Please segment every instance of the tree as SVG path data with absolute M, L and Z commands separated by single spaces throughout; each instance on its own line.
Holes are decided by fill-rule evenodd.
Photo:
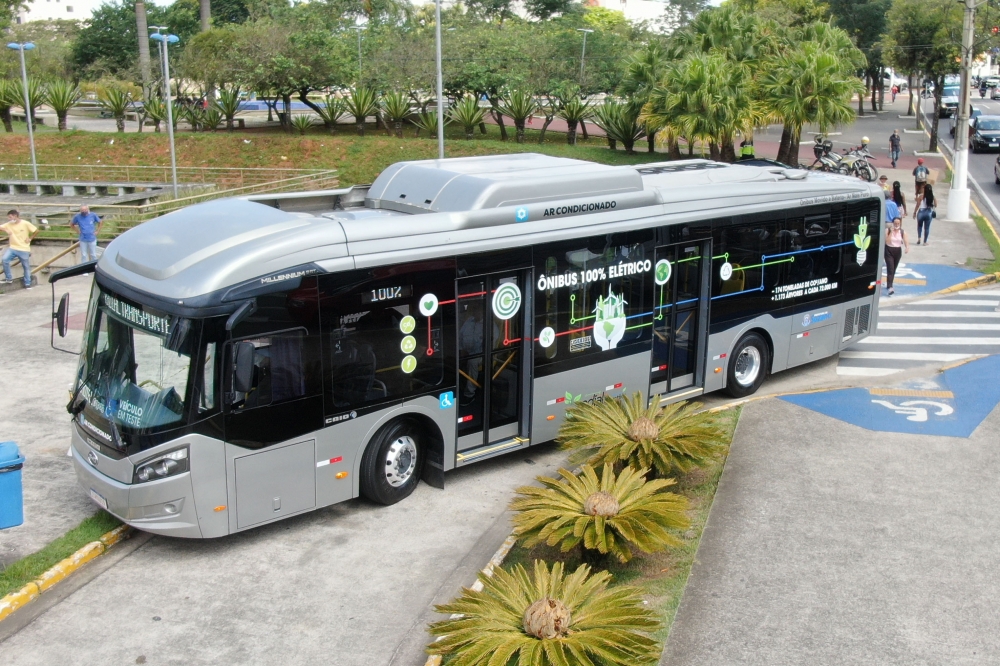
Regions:
M 137 22 L 134 4 L 120 0 L 113 0 L 96 8 L 89 25 L 80 30 L 72 50 L 72 60 L 80 75 L 96 78 L 105 75 L 122 78 L 133 78 L 138 72 L 138 51 Z M 165 11 L 154 5 L 146 6 L 147 22 L 154 25 L 164 25 Z
M 113 86 L 109 86 L 98 91 L 98 101 L 101 106 L 110 113 L 115 119 L 118 132 L 125 132 L 125 115 L 132 106 L 132 96 L 130 92 L 121 88 Z
M 200 31 L 205 32 L 211 28 L 211 0 L 199 0 Z
M 477 97 L 469 95 L 464 97 L 459 101 L 451 106 L 448 112 L 448 115 L 451 121 L 461 125 L 465 132 L 465 138 L 468 140 L 473 140 L 475 127 L 481 123 L 485 117 L 486 109 L 480 108 Z
M 453 602 L 435 607 L 436 612 L 453 617 L 430 625 L 429 633 L 441 637 L 426 649 L 431 654 L 447 655 L 449 666 L 477 666 L 485 663 L 482 655 L 492 655 L 489 663 L 525 666 L 547 666 L 551 664 L 601 664 L 605 666 L 653 666 L 660 658 L 660 644 L 649 635 L 661 628 L 656 613 L 645 606 L 639 590 L 625 586 L 610 587 L 611 574 L 602 571 L 592 575 L 586 564 L 565 576 L 563 563 L 555 562 L 551 567 L 536 559 L 532 576 L 519 563 L 509 571 L 499 568 L 490 576 L 479 574 L 482 589 L 468 588 Z
M 567 100 L 564 100 L 562 106 L 558 113 L 559 117 L 563 118 L 567 123 L 567 143 L 571 145 L 576 145 L 576 133 L 578 124 L 585 122 L 591 115 L 592 111 L 590 107 L 590 103 L 575 96 Z
M 529 16 L 532 16 L 541 20 L 546 20 L 557 14 L 565 14 L 570 8 L 571 4 L 571 0 L 525 0 L 524 5 L 525 9 Z
M 82 93 L 77 85 L 71 82 L 63 80 L 52 81 L 46 88 L 45 99 L 48 105 L 56 112 L 58 121 L 58 131 L 64 131 L 67 127 L 67 115 L 69 110 L 77 105 L 82 97 Z
M 663 16 L 663 22 L 666 27 L 672 30 L 682 29 L 689 25 L 694 18 L 709 6 L 708 0 L 666 0 L 665 5 L 665 10 Z
M 72 59 L 72 49 L 73 43 L 80 31 L 80 25 L 77 21 L 54 20 L 52 21 L 32 21 L 11 27 L 5 39 L 9 42 L 31 42 L 37 45 L 35 49 L 25 53 L 27 65 L 30 74 L 44 80 L 74 78 Z M 3 48 L 0 54 L 0 76 L 8 78 L 20 78 L 20 63 L 18 51 Z
M 887 16 L 892 0 L 827 0 L 834 25 L 846 31 L 856 46 L 866 56 L 867 64 L 864 70 L 866 86 L 871 92 L 872 111 L 876 111 L 876 102 L 877 90 L 881 89 L 884 65 L 879 44 L 885 32 Z M 859 95 L 858 116 L 864 115 L 863 95 Z
M 19 90 L 11 79 L 0 79 L 0 118 L 4 126 L 5 132 L 9 133 L 13 132 L 11 108 L 18 105 L 18 99 L 17 97 Z
M 511 118 L 515 126 L 517 143 L 524 143 L 526 121 L 538 108 L 532 93 L 522 90 L 514 90 L 505 96 L 502 103 L 501 112 Z
M 139 53 L 139 66 L 140 76 L 143 87 L 148 87 L 151 81 L 149 39 L 146 38 L 149 34 L 146 8 L 144 0 L 135 0 L 135 11 Z

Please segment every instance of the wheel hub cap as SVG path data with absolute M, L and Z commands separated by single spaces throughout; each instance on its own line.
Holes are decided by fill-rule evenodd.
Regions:
M 395 488 L 404 484 L 412 475 L 416 467 L 417 457 L 416 443 L 410 436 L 402 436 L 395 440 L 388 449 L 385 461 L 385 472 L 388 483 Z
M 735 376 L 738 383 L 743 387 L 751 386 L 757 378 L 761 367 L 761 358 L 760 353 L 756 347 L 750 346 L 742 350 L 736 359 L 735 372 Z

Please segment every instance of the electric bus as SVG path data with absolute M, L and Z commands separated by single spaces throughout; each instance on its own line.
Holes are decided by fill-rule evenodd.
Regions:
M 773 166 L 728 165 L 702 159 L 619 167 L 533 154 L 402 162 L 384 170 L 370 187 L 217 200 L 192 206 L 144 223 L 114 239 L 97 262 L 62 270 L 50 279 L 95 273 L 72 400 L 72 453 L 79 482 L 96 503 L 136 529 L 180 537 L 218 537 L 360 496 L 388 505 L 409 496 L 420 479 L 442 489 L 448 470 L 555 439 L 567 409 L 578 403 L 634 394 L 665 403 L 723 389 L 737 397 L 755 393 L 768 375 L 826 357 L 866 336 L 876 325 L 884 205 L 881 189 L 858 179 Z

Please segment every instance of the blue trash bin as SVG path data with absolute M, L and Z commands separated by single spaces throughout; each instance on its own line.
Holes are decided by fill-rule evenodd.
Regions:
M 17 445 L 13 442 L 0 442 L 0 529 L 15 527 L 23 523 L 23 500 L 21 472 L 25 458 L 21 456 Z

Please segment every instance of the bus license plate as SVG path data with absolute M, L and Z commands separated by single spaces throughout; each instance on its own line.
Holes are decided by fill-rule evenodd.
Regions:
M 106 499 L 94 490 L 91 488 L 89 492 L 92 499 L 100 506 L 105 510 L 109 509 L 108 508 L 108 504 Z

